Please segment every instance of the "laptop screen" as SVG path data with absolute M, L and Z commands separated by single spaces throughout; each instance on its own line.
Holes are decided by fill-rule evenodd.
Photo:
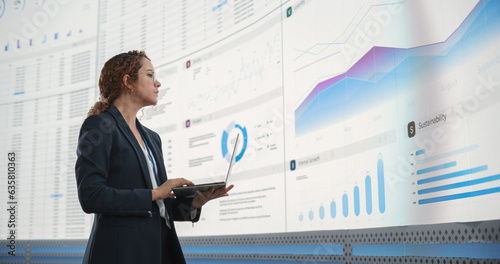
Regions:
M 236 138 L 230 161 L 229 166 L 227 173 L 226 178 L 224 182 L 227 183 L 228 177 L 231 172 L 235 158 L 236 150 L 238 145 L 239 139 L 239 134 L 240 136 L 239 132 L 236 137 Z

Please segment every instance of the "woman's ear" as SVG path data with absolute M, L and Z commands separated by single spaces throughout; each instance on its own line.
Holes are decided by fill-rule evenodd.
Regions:
M 133 88 L 133 85 L 131 83 L 131 79 L 130 75 L 126 74 L 125 74 L 122 79 L 122 81 L 125 87 L 127 87 L 129 90 Z

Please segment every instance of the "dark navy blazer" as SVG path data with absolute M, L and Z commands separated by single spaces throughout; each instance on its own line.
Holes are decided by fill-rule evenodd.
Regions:
M 101 114 L 90 116 L 84 122 L 80 131 L 77 150 L 77 161 L 75 166 L 79 200 L 82 208 L 85 212 L 95 214 L 94 222 L 85 254 L 83 263 L 118 263 L 122 264 L 131 263 L 160 263 L 162 252 L 166 252 L 165 248 L 161 249 L 161 222 L 157 203 L 152 201 L 152 185 L 144 152 L 120 112 L 115 106 L 111 106 L 108 110 Z M 184 263 L 184 257 L 172 221 L 199 221 L 200 209 L 195 219 L 191 219 L 191 199 L 166 198 L 165 204 L 173 229 L 168 238 L 170 256 L 177 263 Z M 143 126 L 136 120 L 137 127 L 141 130 L 156 163 L 160 185 L 167 180 L 160 138 L 158 134 Z

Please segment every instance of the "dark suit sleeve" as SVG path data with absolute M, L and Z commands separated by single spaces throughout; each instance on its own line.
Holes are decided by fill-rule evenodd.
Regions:
M 112 153 L 113 140 L 119 135 L 116 132 L 116 126 L 110 117 L 104 117 L 100 115 L 95 115 L 86 119 L 83 124 L 80 133 L 77 149 L 77 160 L 75 168 L 79 199 L 83 210 L 87 213 L 95 213 L 115 215 L 130 215 L 145 216 L 150 215 L 152 208 L 152 194 L 150 189 L 134 189 L 132 190 L 115 188 L 108 186 L 107 182 L 110 172 L 110 159 L 117 153 Z

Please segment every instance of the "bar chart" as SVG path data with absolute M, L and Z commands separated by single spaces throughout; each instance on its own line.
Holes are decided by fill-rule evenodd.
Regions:
M 477 144 L 471 145 L 425 158 L 426 149 L 421 149 L 415 152 L 415 157 L 425 157 L 417 160 L 416 165 L 418 169 L 416 170 L 419 200 L 418 198 L 418 204 L 423 205 L 477 197 L 496 193 L 500 193 L 500 174 L 488 175 L 488 164 L 472 164 L 468 166 L 462 162 L 459 162 L 460 156 L 467 155 L 479 149 Z M 429 166 L 429 162 L 439 162 L 435 165 Z
M 332 220 L 340 216 L 347 218 L 353 215 L 356 217 L 362 216 L 362 212 L 369 216 L 373 214 L 374 200 L 375 198 L 378 202 L 378 213 L 383 214 L 386 212 L 386 199 L 384 167 L 384 162 L 380 154 L 376 166 L 376 175 L 367 174 L 364 178 L 364 186 L 355 185 L 351 190 L 345 190 L 341 196 L 340 202 L 334 199 L 329 204 L 330 216 Z M 307 211 L 307 220 L 311 221 L 315 220 L 316 214 L 320 220 L 325 219 L 326 213 L 326 208 L 322 203 L 317 210 L 311 209 Z M 305 213 L 299 213 L 299 222 L 302 222 L 306 220 Z M 375 177 L 376 184 L 372 186 L 372 177 Z M 337 194 L 333 196 L 339 196 Z

